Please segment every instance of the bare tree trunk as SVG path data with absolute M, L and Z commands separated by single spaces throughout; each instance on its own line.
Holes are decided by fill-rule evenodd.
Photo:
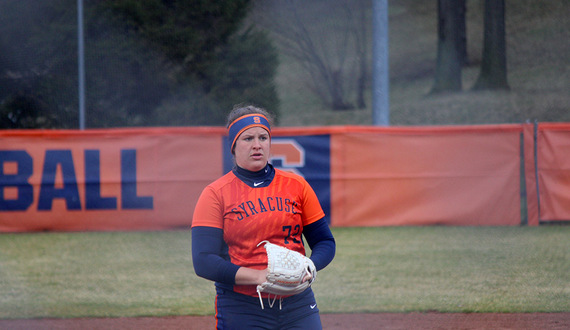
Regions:
M 485 0 L 484 31 L 484 42 L 481 71 L 477 81 L 473 87 L 474 90 L 497 89 L 509 89 L 507 78 L 506 53 L 505 18 L 505 0 Z
M 465 0 L 438 0 L 438 44 L 437 59 L 435 77 L 435 82 L 430 93 L 437 93 L 449 91 L 458 91 L 462 90 L 461 71 L 463 63 L 462 53 L 463 43 L 461 27 L 465 25 L 464 18 Z

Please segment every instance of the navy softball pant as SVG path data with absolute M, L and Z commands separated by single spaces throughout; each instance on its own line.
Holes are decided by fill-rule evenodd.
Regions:
M 263 299 L 264 309 L 262 308 L 258 297 L 253 297 L 237 293 L 230 290 L 226 290 L 218 287 L 216 290 L 216 321 L 217 329 L 297 329 L 318 330 L 322 328 L 319 312 L 315 298 L 311 287 L 299 294 L 281 300 L 280 302 L 278 297 L 271 307 L 269 299 Z

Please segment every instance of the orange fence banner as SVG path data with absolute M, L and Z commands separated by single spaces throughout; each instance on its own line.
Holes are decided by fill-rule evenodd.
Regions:
M 536 132 L 537 146 L 537 152 L 536 159 L 538 176 L 539 210 L 540 221 L 570 221 L 570 124 L 566 123 L 557 124 L 553 123 L 538 123 Z
M 76 131 L 4 131 L 0 137 L 0 179 L 2 183 L 0 201 L 0 231 L 10 232 L 55 230 L 61 231 L 116 230 L 155 230 L 190 226 L 193 207 L 202 189 L 221 174 L 222 141 L 223 129 L 208 129 L 148 129 Z
M 434 225 L 519 225 L 521 220 L 520 187 L 520 124 L 488 127 L 393 128 L 382 128 L 363 130 L 355 129 L 342 134 L 334 134 L 331 142 L 332 174 L 332 187 L 333 223 L 337 226 Z
M 555 221 L 570 221 L 570 123 L 528 123 L 502 125 L 416 127 L 389 127 L 351 126 L 276 128 L 272 132 L 272 162 L 275 167 L 304 176 L 315 190 L 331 226 L 341 227 L 354 226 L 452 225 L 463 226 L 512 226 L 526 224 L 533 226 Z M 145 128 L 80 130 L 0 130 L 0 232 L 55 231 L 163 230 L 190 227 L 195 204 L 204 187 L 231 169 L 234 164 L 228 150 L 226 129 L 221 127 L 189 127 L 185 128 Z

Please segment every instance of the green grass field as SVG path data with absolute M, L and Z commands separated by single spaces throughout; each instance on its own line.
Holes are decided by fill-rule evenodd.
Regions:
M 435 227 L 333 228 L 338 250 L 335 260 L 325 270 L 321 271 L 313 287 L 323 313 L 348 312 L 397 312 L 420 311 L 463 312 L 553 312 L 570 311 L 570 226 L 516 227 Z M 0 318 L 150 316 L 183 315 L 204 315 L 213 313 L 213 283 L 195 276 L 192 268 L 190 231 L 153 232 L 37 233 L 0 234 Z

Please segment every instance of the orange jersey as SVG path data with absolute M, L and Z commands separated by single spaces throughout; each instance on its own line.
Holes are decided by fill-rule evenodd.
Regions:
M 192 227 L 201 226 L 218 228 L 223 230 L 223 238 L 228 247 L 228 253 L 233 264 L 258 269 L 263 269 L 267 267 L 267 256 L 263 246 L 257 246 L 261 241 L 266 240 L 299 252 L 305 255 L 305 249 L 301 239 L 304 226 L 308 225 L 324 217 L 324 213 L 315 193 L 306 180 L 298 175 L 275 169 L 275 175 L 271 183 L 265 187 L 251 187 L 242 181 L 231 171 L 205 188 L 198 201 L 193 216 Z M 236 286 L 233 291 L 254 296 L 257 295 L 255 286 Z

